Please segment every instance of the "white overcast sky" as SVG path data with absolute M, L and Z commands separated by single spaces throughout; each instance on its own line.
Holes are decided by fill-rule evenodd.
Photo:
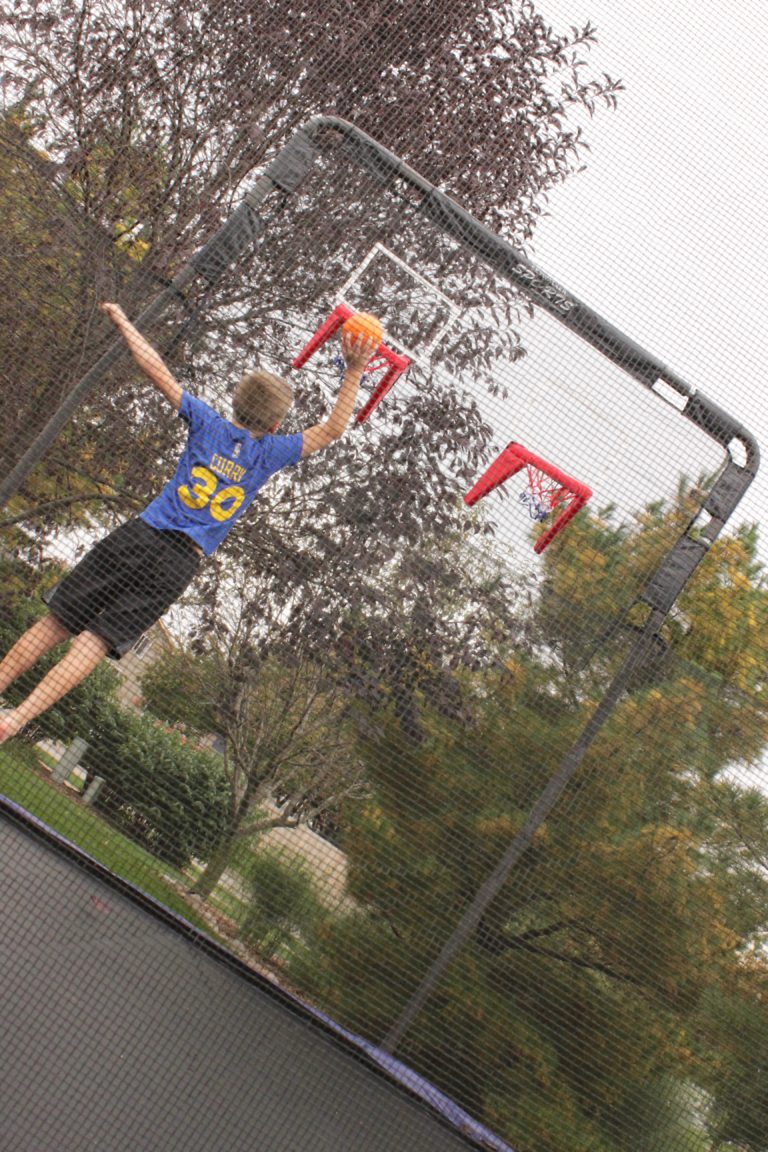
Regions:
M 617 113 L 602 112 L 584 124 L 591 149 L 586 168 L 550 196 L 550 214 L 538 227 L 531 255 L 535 263 L 741 421 L 758 437 L 765 455 L 764 469 L 740 508 L 738 517 L 765 522 L 763 511 L 768 495 L 768 417 L 766 410 L 768 351 L 768 118 L 765 89 L 768 72 L 768 3 L 764 0 L 684 0 L 537 0 L 537 10 L 559 31 L 588 20 L 597 27 L 598 45 L 589 52 L 593 66 L 625 82 Z

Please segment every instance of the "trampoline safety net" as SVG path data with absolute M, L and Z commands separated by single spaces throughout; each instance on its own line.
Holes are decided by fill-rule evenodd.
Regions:
M 529 0 L 325 5 L 217 0 L 165 10 L 141 0 L 119 13 L 99 0 L 62 7 L 41 0 L 1 14 L 7 79 L 0 114 L 0 344 L 5 372 L 0 489 L 0 975 L 0 1147 L 19 1150 L 380 1150 L 478 1148 L 525 1152 L 764 1152 L 768 1146 L 766 907 L 765 641 L 768 604 L 750 492 L 760 461 L 757 440 L 717 387 L 702 388 L 555 279 L 530 256 L 546 195 L 588 161 L 583 113 L 621 117 L 621 83 L 596 68 L 591 27 L 557 32 Z M 381 348 L 341 324 L 359 311 L 381 320 Z

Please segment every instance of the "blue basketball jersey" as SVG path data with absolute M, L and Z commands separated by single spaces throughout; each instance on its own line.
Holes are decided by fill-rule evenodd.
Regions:
M 184 391 L 178 414 L 189 426 L 187 443 L 173 478 L 140 515 L 145 522 L 158 529 L 184 532 L 198 544 L 206 555 L 213 553 L 248 507 L 259 490 L 274 473 L 299 461 L 303 445 L 303 434 L 281 435 L 267 434 L 258 438 L 220 416 L 206 404 Z

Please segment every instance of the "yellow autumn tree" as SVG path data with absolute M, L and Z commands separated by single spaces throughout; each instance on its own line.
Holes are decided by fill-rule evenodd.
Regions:
M 745 528 L 713 546 L 662 636 L 657 656 L 623 695 L 572 782 L 407 1034 L 399 1053 L 524 1152 L 636 1152 L 664 1147 L 700 1152 L 711 1145 L 710 1134 L 736 1131 L 741 1064 L 728 1047 L 726 1022 L 752 1001 L 760 1017 L 759 990 L 768 972 L 758 948 L 768 925 L 768 833 L 757 838 L 751 789 L 735 781 L 731 769 L 755 764 L 768 739 L 761 673 L 766 644 L 760 624 L 768 605 L 753 532 Z M 377 1042 L 386 1035 L 476 893 L 513 839 L 581 730 L 628 645 L 633 599 L 688 517 L 685 487 L 680 505 L 643 510 L 630 525 L 617 526 L 610 515 L 580 518 L 560 546 L 548 550 L 540 598 L 531 611 L 528 651 L 500 652 L 494 666 L 475 677 L 462 722 L 425 708 L 420 740 L 412 740 L 389 705 L 377 717 L 378 733 L 364 748 L 374 795 L 365 811 L 349 819 L 344 839 L 357 910 L 330 924 L 294 963 L 294 976 L 333 1012 Z M 764 1148 L 756 1127 L 748 1151 Z M 754 1092 L 748 1102 L 757 1116 L 760 1102 Z

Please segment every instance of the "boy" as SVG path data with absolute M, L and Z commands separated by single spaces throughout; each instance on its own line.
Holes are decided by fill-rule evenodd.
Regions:
M 263 371 L 244 375 L 233 395 L 233 420 L 226 420 L 184 390 L 153 348 L 114 302 L 100 307 L 120 331 L 137 365 L 189 426 L 188 440 L 173 477 L 143 512 L 102 539 L 46 598 L 51 612 L 26 631 L 0 663 L 0 694 L 51 649 L 72 636 L 68 651 L 18 707 L 0 714 L 0 744 L 9 739 L 88 676 L 107 655 L 119 659 L 186 589 L 204 555 L 212 554 L 271 475 L 326 447 L 344 433 L 352 414 L 362 373 L 376 346 L 370 339 L 341 337 L 346 370 L 335 405 L 325 421 L 295 435 L 275 435 L 292 402 L 291 388 L 284 380 Z

